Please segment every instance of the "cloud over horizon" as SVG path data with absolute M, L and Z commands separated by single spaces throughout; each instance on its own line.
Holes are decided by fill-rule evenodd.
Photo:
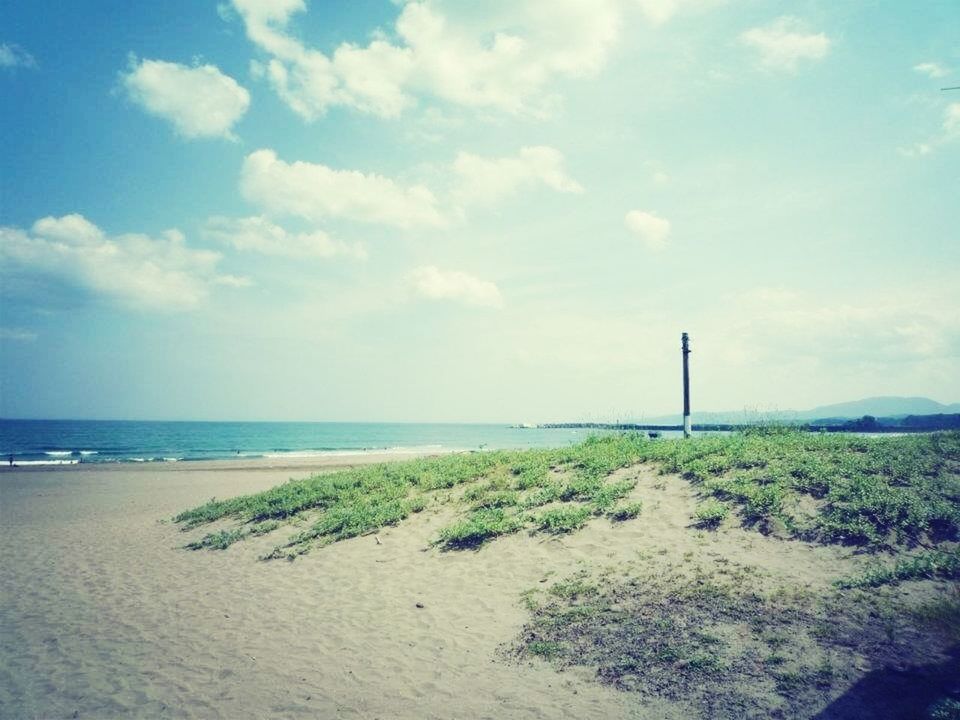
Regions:
M 176 230 L 168 230 L 157 239 L 139 233 L 110 236 L 80 214 L 71 214 L 59 218 L 50 216 L 37 220 L 29 231 L 11 227 L 0 227 L 0 258 L 27 271 L 113 298 L 130 307 L 149 310 L 174 311 L 194 308 L 204 300 L 216 284 L 241 287 L 250 283 L 245 279 L 217 273 L 216 268 L 221 258 L 218 253 L 188 248 L 183 234 Z

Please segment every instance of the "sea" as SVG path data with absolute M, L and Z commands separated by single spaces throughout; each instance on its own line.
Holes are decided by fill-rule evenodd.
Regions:
M 239 422 L 44 420 L 0 419 L 0 460 L 5 464 L 12 458 L 17 465 L 58 465 L 84 463 L 141 463 L 253 458 L 306 458 L 314 456 L 382 452 L 419 454 L 425 452 L 556 447 L 571 445 L 604 431 L 591 429 L 525 427 L 500 424 L 349 423 L 325 422 Z

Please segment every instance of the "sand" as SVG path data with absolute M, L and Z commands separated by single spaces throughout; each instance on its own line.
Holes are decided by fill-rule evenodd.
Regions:
M 7 718 L 264 718 L 683 718 L 693 713 L 681 703 L 648 700 L 598 684 L 587 670 L 559 672 L 544 662 L 510 659 L 508 651 L 528 616 L 519 594 L 589 565 L 663 565 L 735 556 L 772 574 L 814 586 L 825 585 L 849 560 L 840 550 L 779 541 L 732 528 L 711 535 L 687 528 L 695 500 L 687 483 L 640 467 L 623 472 L 641 477 L 635 496 L 645 502 L 642 519 L 616 525 L 599 518 L 582 532 L 558 538 L 521 534 L 501 539 L 475 552 L 442 552 L 429 544 L 450 517 L 430 510 L 375 536 L 360 537 L 315 551 L 293 562 L 256 560 L 277 538 L 259 538 L 220 552 L 182 550 L 188 536 L 168 521 L 175 513 L 209 499 L 261 490 L 319 468 L 299 461 L 295 467 L 223 462 L 158 465 L 77 466 L 52 469 L 5 469 L 0 475 L 2 526 L 0 580 L 0 716 Z M 340 457 L 325 465 L 354 462 Z

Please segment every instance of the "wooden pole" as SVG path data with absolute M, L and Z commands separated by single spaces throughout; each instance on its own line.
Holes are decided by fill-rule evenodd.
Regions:
M 683 331 L 682 336 L 683 384 L 683 430 L 685 439 L 691 437 L 692 430 L 690 407 L 689 359 L 688 358 L 690 353 L 689 346 L 689 338 L 687 333 Z

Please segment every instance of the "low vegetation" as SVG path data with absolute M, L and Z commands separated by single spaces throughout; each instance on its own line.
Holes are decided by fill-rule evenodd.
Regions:
M 941 718 L 953 701 L 942 695 L 956 684 L 958 665 L 950 656 L 950 646 L 956 642 L 958 596 L 948 597 L 911 611 L 891 596 L 873 591 L 837 591 L 822 595 L 803 589 L 765 589 L 745 567 L 720 577 L 698 567 L 693 570 L 591 578 L 583 572 L 543 589 L 532 589 L 523 595 L 533 616 L 512 651 L 515 657 L 544 659 L 560 667 L 581 666 L 595 670 L 598 680 L 624 690 L 690 704 L 690 718 L 811 717 L 856 682 L 866 667 L 883 674 L 888 667 L 911 667 L 908 693 L 896 682 L 857 687 L 838 703 L 836 717 L 920 717 L 929 706 Z
M 735 511 L 742 525 L 814 542 L 855 544 L 876 550 L 953 541 L 960 531 L 960 432 L 881 438 L 805 433 L 785 428 L 768 428 L 688 440 L 650 440 L 639 434 L 605 435 L 566 449 L 466 453 L 356 468 L 292 481 L 261 493 L 220 501 L 214 499 L 175 518 L 186 530 L 222 520 L 234 523 L 190 543 L 187 547 L 217 549 L 295 522 L 308 527 L 285 540 L 269 557 L 293 557 L 314 546 L 377 531 L 433 504 L 449 504 L 460 516 L 438 534 L 437 543 L 445 549 L 475 548 L 496 537 L 525 529 L 553 533 L 574 532 L 599 515 L 622 521 L 639 516 L 640 507 L 627 501 L 636 481 L 614 472 L 643 462 L 653 465 L 662 473 L 678 473 L 697 487 L 703 499 L 690 524 L 714 529 Z
M 948 654 L 960 641 L 960 594 L 942 594 L 943 585 L 960 577 L 960 432 L 881 438 L 799 432 L 788 428 L 768 428 L 688 440 L 650 440 L 638 434 L 606 435 L 563 449 L 466 453 L 339 471 L 290 482 L 262 493 L 207 503 L 174 518 L 188 532 L 208 531 L 186 547 L 219 551 L 252 537 L 287 533 L 265 558 L 293 558 L 315 547 L 378 531 L 428 509 L 452 515 L 432 540 L 442 550 L 478 549 L 500 537 L 521 532 L 567 535 L 594 523 L 640 522 L 659 509 L 657 500 L 644 507 L 634 491 L 640 481 L 662 489 L 664 480 L 651 480 L 650 471 L 681 476 L 692 486 L 697 502 L 687 526 L 706 542 L 708 532 L 727 533 L 736 525 L 784 539 L 850 546 L 853 551 L 877 558 L 858 574 L 837 580 L 828 592 L 763 584 L 750 568 L 723 557 L 723 571 L 704 572 L 687 552 L 682 563 L 654 572 L 626 575 L 616 568 L 594 576 L 595 568 L 522 594 L 531 618 L 513 652 L 513 657 L 595 669 L 598 679 L 620 689 L 689 703 L 691 718 L 808 717 L 828 706 L 823 717 L 956 717 L 958 656 Z M 925 602 L 908 606 L 894 584 L 929 579 Z
M 933 550 L 909 555 L 899 559 L 893 564 L 876 564 L 855 577 L 838 580 L 835 585 L 842 588 L 878 587 L 883 585 L 894 584 L 907 580 L 924 579 L 960 579 L 960 550 L 952 549 L 947 551 Z

